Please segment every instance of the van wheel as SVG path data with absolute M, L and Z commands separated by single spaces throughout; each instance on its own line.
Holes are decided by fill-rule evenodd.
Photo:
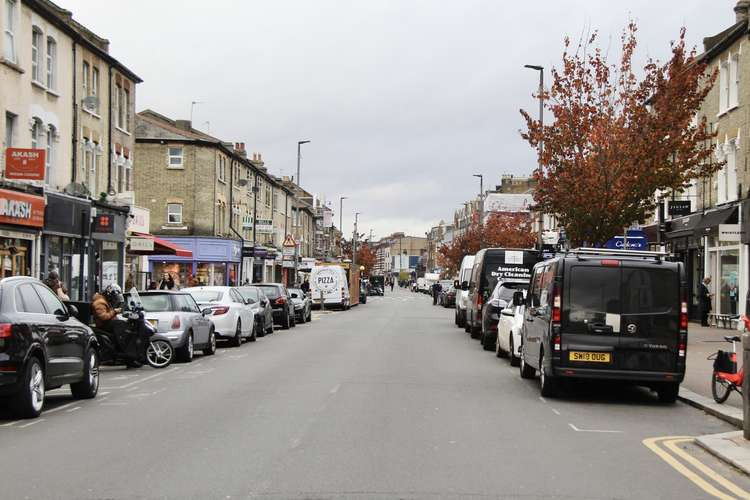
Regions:
M 674 383 L 664 383 L 657 388 L 657 392 L 658 396 L 660 402 L 668 404 L 672 404 L 676 402 L 679 391 L 679 383 L 672 382 Z
M 522 379 L 530 379 L 534 377 L 537 371 L 532 367 L 526 364 L 523 352 L 523 348 L 522 348 L 519 365 L 519 369 L 520 375 Z
M 520 361 L 519 357 L 515 355 L 515 352 L 512 332 L 509 336 L 509 347 L 508 356 L 510 359 L 510 364 L 513 368 L 519 366 Z
M 557 395 L 559 388 L 559 380 L 549 376 L 546 372 L 544 364 L 544 354 L 542 350 L 540 354 L 540 392 L 543 397 L 554 397 Z

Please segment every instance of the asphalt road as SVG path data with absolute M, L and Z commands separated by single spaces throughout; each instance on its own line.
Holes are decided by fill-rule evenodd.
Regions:
M 316 315 L 316 320 L 236 348 L 222 348 L 215 357 L 197 356 L 192 364 L 178 364 L 165 370 L 105 369 L 100 398 L 82 402 L 70 399 L 65 390 L 49 399 L 46 412 L 38 420 L 0 420 L 0 499 L 170 498 L 183 499 L 276 498 L 707 498 L 712 488 L 731 497 L 750 490 L 748 479 L 700 451 L 689 437 L 732 430 L 728 425 L 683 404 L 661 405 L 649 391 L 634 388 L 591 385 L 577 386 L 557 400 L 540 399 L 537 380 L 521 381 L 516 368 L 488 353 L 453 324 L 453 310 L 433 307 L 429 298 L 402 290 L 348 311 Z M 667 436 L 685 436 L 674 440 L 646 441 Z

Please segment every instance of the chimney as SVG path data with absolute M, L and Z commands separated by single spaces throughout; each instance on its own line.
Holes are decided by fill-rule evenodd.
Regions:
M 255 152 L 253 152 L 252 159 L 253 161 L 257 161 L 257 153 Z
M 192 128 L 190 120 L 176 120 L 175 122 L 175 126 L 179 129 L 186 131 L 191 131 Z
M 734 8 L 734 11 L 736 15 L 736 24 L 748 20 L 748 11 L 750 8 L 750 0 L 739 0 Z
M 246 143 L 242 142 L 240 144 L 241 151 L 245 151 L 245 144 Z

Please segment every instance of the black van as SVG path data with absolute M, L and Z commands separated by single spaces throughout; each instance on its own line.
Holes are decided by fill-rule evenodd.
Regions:
M 530 249 L 515 249 L 491 248 L 481 250 L 476 254 L 469 282 L 461 284 L 468 292 L 466 314 L 465 331 L 471 334 L 471 338 L 479 338 L 482 328 L 483 308 L 499 279 L 530 280 L 533 267 L 541 258 L 539 251 Z
M 578 249 L 536 265 L 526 300 L 522 333 L 521 378 L 532 378 L 539 369 L 542 396 L 555 396 L 562 378 L 597 378 L 629 381 L 649 387 L 657 392 L 661 402 L 675 402 L 684 375 L 687 343 L 687 285 L 683 263 L 667 261 L 665 253 L 592 249 Z

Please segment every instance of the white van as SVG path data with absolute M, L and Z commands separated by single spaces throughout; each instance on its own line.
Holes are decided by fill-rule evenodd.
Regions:
M 339 307 L 347 310 L 350 306 L 350 295 L 347 272 L 343 267 L 336 265 L 329 266 L 313 266 L 310 275 L 310 288 L 313 304 L 319 307 L 321 303 L 321 292 L 325 307 Z
M 456 307 L 455 318 L 455 322 L 457 326 L 462 328 L 465 326 L 466 318 L 466 311 L 468 296 L 468 290 L 462 290 L 461 286 L 464 282 L 469 283 L 475 257 L 474 255 L 467 255 L 462 260 L 457 280 L 459 286 L 456 287 L 456 296 L 455 303 Z

